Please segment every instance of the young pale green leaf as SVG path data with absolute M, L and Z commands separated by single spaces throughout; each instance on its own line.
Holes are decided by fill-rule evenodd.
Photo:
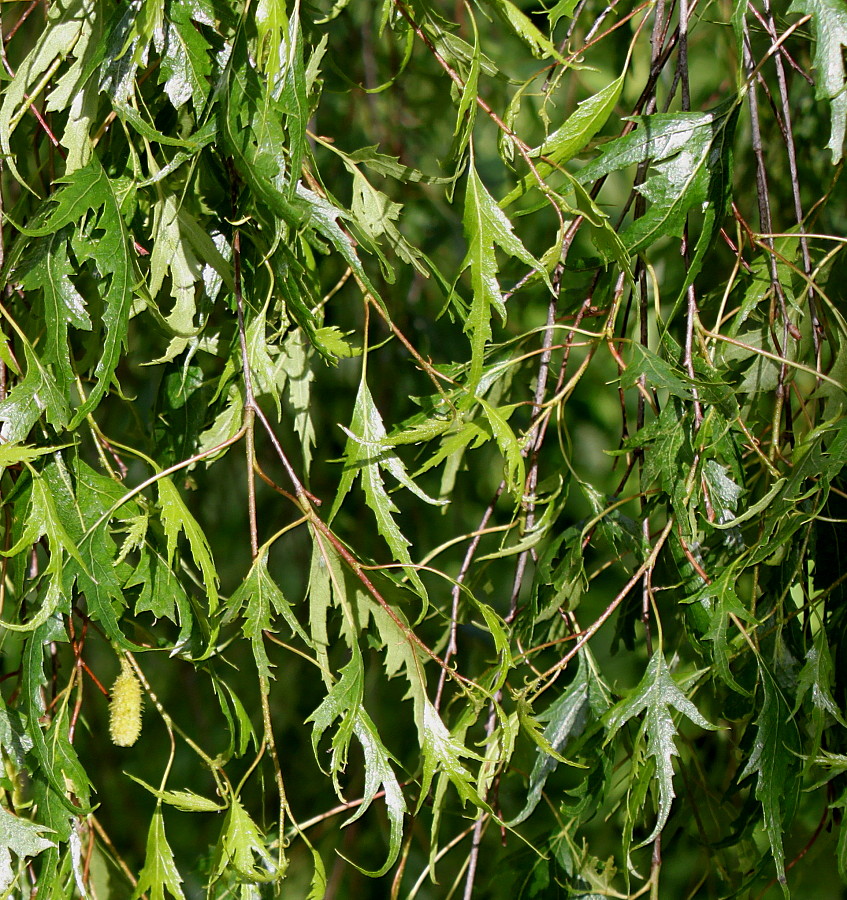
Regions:
M 49 112 L 67 112 L 67 119 L 60 141 L 68 151 L 65 161 L 66 173 L 82 167 L 89 162 L 92 152 L 90 133 L 91 124 L 97 112 L 96 87 L 95 80 L 89 76 L 97 64 L 102 51 L 105 21 L 98 13 L 97 0 L 83 0 L 78 5 L 70 4 L 74 7 L 73 18 L 82 20 L 82 30 L 71 51 L 64 57 L 73 62 L 55 79 L 55 85 L 46 97 L 45 110 Z
M 578 0 L 559 0 L 556 4 L 547 11 L 547 15 L 550 23 L 551 34 L 562 17 L 573 18 L 574 11 L 578 4 Z
M 40 30 L 36 44 L 16 70 L 11 82 L 3 91 L 3 100 L 0 106 L 0 151 L 14 176 L 21 184 L 26 185 L 17 168 L 16 156 L 11 147 L 11 138 L 31 102 L 28 96 L 36 85 L 57 68 L 57 63 L 71 53 L 85 28 L 85 21 L 91 14 L 90 5 L 83 0 L 75 0 L 70 3 L 48 10 L 48 20 Z
M 346 768 L 349 745 L 354 729 L 357 712 L 362 709 L 364 678 L 361 657 L 358 645 L 353 644 L 351 660 L 341 670 L 341 676 L 334 684 L 330 682 L 330 687 L 322 702 L 306 721 L 313 723 L 311 740 L 316 759 L 320 766 L 319 746 L 324 733 L 332 726 L 336 719 L 340 720 L 338 728 L 332 738 L 332 750 L 330 769 L 337 791 L 340 795 L 337 779 L 337 774 Z
M 269 395 L 275 403 L 278 418 L 282 416 L 280 372 L 278 364 L 271 356 L 269 350 L 270 344 L 267 338 L 266 327 L 266 315 L 264 309 L 256 313 L 246 328 L 245 336 L 247 348 L 247 356 L 253 389 L 256 396 Z
M 305 900 L 325 900 L 327 889 L 327 881 L 324 863 L 319 853 L 307 841 L 313 860 L 313 872 L 310 884 L 310 891 Z
M 130 553 L 141 549 L 144 545 L 149 523 L 149 515 L 145 513 L 130 516 L 124 521 L 126 535 L 113 565 L 117 565 L 125 560 Z
M 162 169 L 156 169 L 151 177 L 136 184 L 139 188 L 148 186 L 162 180 L 172 173 L 178 165 L 195 155 L 215 139 L 215 131 L 207 123 L 187 137 L 176 137 L 159 131 L 136 110 L 129 106 L 115 102 L 115 111 L 119 118 L 130 126 L 140 135 L 150 141 L 169 147 L 178 147 L 182 152 L 177 153 Z
M 10 621 L 0 621 L 0 627 L 9 631 L 23 633 L 33 631 L 42 625 L 57 612 L 62 612 L 67 610 L 68 605 L 63 588 L 63 580 L 64 571 L 61 565 L 54 565 L 51 572 L 45 571 L 47 586 L 43 593 L 38 608 L 27 621 L 18 623 Z
M 298 636 L 309 646 L 311 641 L 297 620 L 289 603 L 267 570 L 268 552 L 264 547 L 254 562 L 247 576 L 225 604 L 224 623 L 230 623 L 243 611 L 244 620 L 243 633 L 251 642 L 256 663 L 260 676 L 268 678 L 273 677 L 270 665 L 264 645 L 264 631 L 273 631 L 273 615 L 282 615 L 294 635 Z
M 480 48 L 479 37 L 475 17 L 470 13 L 470 19 L 474 35 L 474 43 L 468 72 L 465 78 L 458 106 L 456 122 L 453 134 L 453 144 L 448 155 L 449 159 L 458 161 L 457 172 L 463 168 L 465 152 L 471 139 L 476 117 L 480 70 Z
M 346 583 L 336 555 L 323 539 L 319 532 L 313 531 L 311 535 L 313 541 L 309 572 L 308 598 L 309 606 L 309 631 L 313 644 L 315 655 L 322 672 L 325 684 L 331 684 L 329 654 L 330 643 L 327 620 L 333 604 L 334 594 L 336 600 L 342 599 L 346 588 Z M 313 735 L 313 749 L 317 746 Z M 327 725 L 333 720 L 329 719 Z
M 452 428 L 457 423 L 458 419 L 455 415 L 443 415 L 430 410 L 429 412 L 416 414 L 398 425 L 396 430 L 387 436 L 382 443 L 383 448 L 390 448 L 427 442 L 440 436 Z
M 847 755 L 834 753 L 827 751 L 822 751 L 820 754 L 810 759 L 810 762 L 824 770 L 824 776 L 818 783 L 818 785 L 827 783 L 833 778 L 847 771 Z
M 303 460 L 303 472 L 307 477 L 311 467 L 312 451 L 317 439 L 310 411 L 312 399 L 312 385 L 315 377 L 312 365 L 314 353 L 302 329 L 295 329 L 289 333 L 283 341 L 280 365 L 287 378 L 287 397 L 294 416 L 294 427 L 299 439 L 299 444 Z
M 584 150 L 604 125 L 614 110 L 623 89 L 625 73 L 622 73 L 618 78 L 589 98 L 580 102 L 562 126 L 548 136 L 540 146 L 531 151 L 531 156 L 541 158 L 537 167 L 539 176 L 545 177 L 556 167 L 562 165 Z
M 389 197 L 371 185 L 358 169 L 353 169 L 354 180 L 351 213 L 356 223 L 376 249 L 381 239 L 385 240 L 400 260 L 411 265 L 425 278 L 430 273 L 423 262 L 423 254 L 404 237 L 395 224 L 402 210 L 402 205 L 391 201 Z M 394 271 L 385 260 L 381 258 L 383 273 L 391 284 L 395 277 Z
M 244 808 L 239 798 L 234 796 L 230 799 L 230 805 L 216 849 L 214 867 L 211 878 L 213 882 L 217 880 L 226 872 L 232 871 L 241 880 L 256 884 L 278 881 L 284 876 L 287 862 L 283 857 L 281 869 L 278 861 L 269 851 L 263 834 Z
M 458 71 L 464 71 L 470 65 L 474 52 L 473 47 L 464 40 L 455 32 L 436 25 L 434 32 L 433 43 L 445 59 Z M 499 68 L 495 60 L 481 52 L 480 57 L 480 67 L 482 72 L 489 77 L 496 77 L 499 73 Z
M 147 836 L 147 852 L 144 866 L 139 874 L 138 880 L 131 900 L 136 900 L 146 893 L 153 900 L 165 900 L 165 891 L 176 900 L 184 900 L 184 894 L 181 885 L 183 880 L 177 869 L 172 851 L 166 838 L 161 807 L 156 806 Z
M 270 83 L 275 84 L 278 74 L 285 64 L 285 38 L 289 23 L 286 11 L 286 3 L 281 0 L 258 0 L 255 15 L 257 34 L 257 57 L 260 68 L 267 73 Z
M 674 682 L 668 669 L 662 651 L 656 651 L 651 658 L 644 676 L 630 696 L 626 697 L 611 710 L 607 720 L 607 744 L 622 726 L 631 719 L 645 712 L 642 729 L 647 735 L 647 755 L 655 759 L 655 776 L 659 784 L 659 800 L 657 821 L 651 834 L 638 845 L 649 844 L 662 830 L 670 814 L 671 804 L 675 794 L 673 787 L 673 757 L 678 755 L 674 739 L 678 732 L 671 713 L 672 708 L 680 712 L 701 728 L 714 730 L 715 726 L 708 722 Z
M 466 450 L 478 448 L 491 439 L 493 435 L 490 431 L 475 421 L 461 423 L 460 427 L 456 428 L 451 427 L 442 438 L 440 447 L 430 459 L 423 463 L 415 475 L 419 475 L 437 466 L 444 461 L 451 461 L 457 465 Z M 441 494 L 449 495 L 450 491 L 444 490 L 442 485 Z
M 28 551 L 40 538 L 45 537 L 49 547 L 49 559 L 43 572 L 48 585 L 39 608 L 27 623 L 4 622 L 2 627 L 15 631 L 32 631 L 41 627 L 61 604 L 66 611 L 69 604 L 63 590 L 63 578 L 67 561 L 66 556 L 85 571 L 85 564 L 78 548 L 64 526 L 58 513 L 50 485 L 44 477 L 38 475 L 33 478 L 30 505 L 21 538 L 8 550 L 0 552 L 4 556 L 14 557 L 24 549 Z
M 378 145 L 359 148 L 360 149 L 348 154 L 342 154 L 342 158 L 348 160 L 354 164 L 362 164 L 378 174 L 394 178 L 403 183 L 448 184 L 452 182 L 452 178 L 428 175 L 414 168 L 402 164 L 397 156 L 391 156 L 378 152 Z M 334 148 L 336 153 L 342 153 L 338 148 Z
M 143 787 L 163 803 L 173 806 L 183 812 L 223 812 L 227 807 L 189 790 L 183 791 L 168 791 L 155 788 L 134 775 L 127 773 L 128 777 Z
M 51 488 L 45 479 L 39 475 L 34 475 L 32 482 L 32 493 L 28 516 L 26 520 L 22 537 L 10 549 L 0 552 L 5 556 L 13 556 L 32 545 L 41 537 L 46 537 L 50 549 L 51 565 L 58 565 L 63 551 L 83 566 L 83 560 L 78 549 L 63 525 L 57 512 Z
M 387 433 L 368 386 L 365 371 L 361 380 L 354 410 L 349 429 L 345 428 L 348 439 L 345 450 L 345 466 L 329 518 L 333 519 L 356 477 L 360 475 L 368 506 L 376 517 L 378 528 L 398 561 L 402 563 L 409 578 L 423 598 L 427 598 L 427 592 L 412 562 L 408 549 L 410 543 L 403 535 L 394 517 L 398 510 L 386 490 L 380 471 L 383 468 L 390 472 L 398 482 L 424 501 L 434 505 L 443 505 L 443 501 L 432 499 L 412 481 L 399 457 L 389 449 L 383 449 Z
M 173 562 L 176 551 L 178 537 L 181 531 L 185 532 L 193 558 L 203 575 L 203 581 L 212 613 L 216 610 L 218 602 L 218 577 L 207 538 L 199 524 L 188 509 L 170 478 L 164 477 L 156 481 L 159 498 L 160 513 L 167 540 L 167 553 L 169 564 Z
M 202 268 L 180 226 L 181 218 L 176 197 L 170 195 L 154 206 L 153 248 L 150 257 L 149 289 L 151 298 L 157 299 L 167 275 L 170 295 L 173 299 L 173 306 L 170 313 L 161 319 L 162 326 L 172 333 L 173 337 L 164 356 L 154 360 L 152 364 L 167 362 L 181 354 L 199 334 L 200 328 L 195 322 L 196 310 L 196 285 L 202 280 Z
M 576 109 L 568 118 L 563 125 L 554 132 L 538 147 L 531 151 L 530 156 L 538 158 L 535 164 L 536 173 L 532 172 L 523 177 L 515 188 L 500 201 L 500 206 L 503 210 L 538 183 L 538 178 L 544 178 L 586 149 L 592 140 L 604 125 L 614 110 L 624 85 L 624 73 L 597 93 L 578 104 Z
M 251 740 L 258 751 L 260 742 L 243 702 L 227 682 L 212 673 L 212 685 L 223 715 L 226 721 L 230 737 L 229 748 L 220 754 L 220 758 L 224 763 L 234 756 L 242 757 L 247 750 Z
M 756 722 L 756 735 L 752 752 L 745 767 L 738 777 L 739 783 L 752 774 L 757 773 L 755 795 L 762 806 L 765 828 L 777 872 L 777 877 L 785 896 L 789 897 L 785 872 L 785 856 L 782 835 L 786 824 L 793 818 L 801 782 L 797 775 L 799 767 L 799 736 L 796 724 L 782 693 L 768 670 L 760 664 L 761 683 L 763 690 L 762 704 Z
M 493 407 L 482 398 L 478 397 L 478 401 L 506 463 L 506 482 L 508 490 L 522 493 L 525 479 L 525 466 L 521 446 L 507 421 L 508 416 L 513 410 Z
M 473 296 L 470 312 L 465 323 L 465 331 L 471 335 L 472 357 L 467 389 L 473 394 L 482 376 L 484 352 L 492 334 L 490 319 L 494 309 L 505 324 L 507 314 L 498 279 L 498 265 L 494 247 L 499 246 L 512 257 L 546 276 L 540 262 L 529 253 L 514 233 L 512 225 L 485 187 L 477 172 L 472 148 L 470 158 L 463 220 L 464 230 L 469 246 L 468 254 L 462 266 L 463 270 L 470 265 Z
M 215 448 L 234 437 L 242 426 L 244 410 L 244 400 L 237 384 L 231 384 L 227 392 L 226 402 L 210 426 L 198 436 L 197 452 L 204 454 L 203 463 L 207 467 L 226 454 L 228 447 L 214 452 L 210 452 Z
M 814 54 L 814 65 L 817 73 L 815 94 L 817 99 L 829 101 L 831 113 L 831 135 L 827 147 L 831 151 L 833 166 L 842 159 L 847 121 L 847 86 L 843 53 L 843 48 L 847 47 L 847 10 L 839 0 L 793 0 L 787 14 L 806 15 L 812 16 L 817 40 L 813 42 Z
M 359 355 L 360 351 L 352 346 L 346 338 L 350 335 L 342 332 L 335 326 L 326 326 L 312 330 L 310 338 L 313 345 L 324 357 L 328 361 L 335 363 L 338 359 L 351 358 Z
M 349 744 L 355 734 L 364 755 L 365 779 L 364 802 L 345 824 L 355 821 L 369 808 L 381 786 L 383 792 L 390 824 L 389 852 L 387 860 L 377 872 L 365 872 L 376 877 L 383 875 L 394 865 L 399 854 L 402 835 L 402 822 L 406 809 L 405 800 L 391 764 L 392 758 L 386 749 L 373 722 L 363 706 L 364 671 L 359 646 L 353 643 L 351 660 L 341 671 L 341 678 L 333 684 L 324 700 L 307 720 L 313 723 L 312 746 L 319 763 L 318 750 L 322 735 L 338 718 L 339 724 L 333 737 L 330 770 L 337 792 L 341 795 L 337 775 L 346 768 Z
M 307 123 L 311 115 L 308 97 L 309 89 L 304 62 L 304 44 L 300 16 L 300 7 L 299 0 L 295 1 L 288 24 L 287 39 L 280 42 L 279 56 L 283 71 L 283 80 L 280 98 L 287 113 L 286 123 L 289 135 L 289 164 L 292 174 L 289 184 L 289 195 L 293 196 L 295 184 L 300 174 L 303 162 L 309 151 L 306 135 Z
M 406 804 L 398 781 L 391 764 L 391 757 L 385 748 L 374 724 L 364 709 L 359 709 L 354 720 L 354 732 L 361 746 L 365 759 L 365 785 L 363 793 L 365 800 L 358 809 L 344 824 L 349 824 L 363 815 L 381 788 L 385 801 L 390 827 L 388 855 L 384 863 L 378 870 L 368 871 L 355 866 L 368 875 L 377 878 L 386 874 L 393 866 L 397 860 L 401 846 L 403 817 L 406 811 Z

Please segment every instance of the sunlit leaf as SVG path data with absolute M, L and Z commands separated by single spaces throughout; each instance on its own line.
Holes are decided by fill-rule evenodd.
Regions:
M 226 871 L 233 871 L 240 880 L 256 883 L 273 882 L 285 876 L 284 868 L 281 872 L 276 860 L 267 847 L 265 837 L 245 809 L 238 797 L 232 797 L 216 850 L 216 857 L 212 875 L 213 879 L 220 878 Z
M 85 400 L 77 409 L 71 427 L 75 427 L 97 404 L 112 384 L 113 375 L 125 345 L 129 316 L 136 279 L 134 262 L 130 254 L 129 240 L 114 185 L 96 156 L 88 165 L 58 180 L 62 187 L 52 198 L 56 205 L 51 211 L 45 226 L 28 232 L 33 238 L 56 233 L 70 223 L 77 223 L 93 214 L 91 225 L 98 239 L 77 244 L 74 248 L 79 261 L 93 260 L 103 280 L 102 346 L 94 368 L 95 384 Z M 84 321 L 77 316 L 77 323 Z
M 631 695 L 623 699 L 610 713 L 607 719 L 607 741 L 611 740 L 621 727 L 631 719 L 644 713 L 641 728 L 647 739 L 647 755 L 654 758 L 659 797 L 657 821 L 650 835 L 642 840 L 641 845 L 650 843 L 662 830 L 667 822 L 675 793 L 673 786 L 673 757 L 679 755 L 675 739 L 678 731 L 670 710 L 675 709 L 701 728 L 711 730 L 715 727 L 708 722 L 674 682 L 661 652 L 656 652 L 651 658 L 644 676 Z
M 266 549 L 256 559 L 248 575 L 226 603 L 224 622 L 230 622 L 243 611 L 244 622 L 243 633 L 251 642 L 258 671 L 262 677 L 273 677 L 264 644 L 263 632 L 272 630 L 274 615 L 281 615 L 293 633 L 309 644 L 309 639 L 297 620 L 288 601 L 270 575 L 267 568 L 268 553 Z
M 495 250 L 497 246 L 532 269 L 541 270 L 541 265 L 526 249 L 514 233 L 512 225 L 485 187 L 476 170 L 474 155 L 471 151 L 468 174 L 463 223 L 469 250 L 462 268 L 470 266 L 473 297 L 465 328 L 471 337 L 472 355 L 470 378 L 470 390 L 474 389 L 482 376 L 483 354 L 492 334 L 490 320 L 495 311 L 504 323 L 507 313 L 498 278 L 498 266 Z
M 539 158 L 535 162 L 535 171 L 524 176 L 516 187 L 499 203 L 503 210 L 529 189 L 538 184 L 538 177 L 544 178 L 585 149 L 610 116 L 618 101 L 624 84 L 623 74 L 595 95 L 579 103 L 576 109 L 558 129 L 548 136 L 543 143 L 529 154 Z
M 156 482 L 159 494 L 160 512 L 167 539 L 167 551 L 169 563 L 173 561 L 180 532 L 185 532 L 194 560 L 204 577 L 204 585 L 212 613 L 216 609 L 218 601 L 217 585 L 218 577 L 207 538 L 199 524 L 184 503 L 172 481 L 164 476 Z
M 845 69 L 842 49 L 847 46 L 847 13 L 838 0 L 793 0 L 787 14 L 811 15 L 817 39 L 814 45 L 814 63 L 817 74 L 815 95 L 817 99 L 828 100 L 831 110 L 831 135 L 827 147 L 831 151 L 833 165 L 842 159 L 847 119 L 847 95 L 845 91 Z
M 201 30 L 195 27 L 192 18 L 192 4 L 184 1 L 169 5 L 169 19 L 165 28 L 164 50 L 161 67 L 161 77 L 164 82 L 164 88 L 174 107 L 178 108 L 191 99 L 197 112 L 202 111 L 209 91 L 209 78 L 212 72 L 209 57 L 210 46 L 204 38 Z M 208 18 L 208 14 L 196 17 Z
M 442 503 L 425 494 L 409 477 L 399 457 L 390 450 L 380 449 L 386 436 L 386 430 L 364 377 L 360 383 L 358 397 L 349 429 L 345 429 L 348 435 L 345 468 L 330 515 L 331 520 L 358 475 L 360 477 L 368 505 L 376 517 L 378 528 L 397 559 L 405 565 L 408 576 L 423 597 L 427 596 L 425 587 L 413 565 L 408 549 L 409 543 L 400 530 L 395 518 L 398 509 L 387 493 L 380 470 L 384 468 L 401 484 L 425 502 L 436 505 Z
M 157 806 L 154 812 L 148 833 L 147 846 L 147 854 L 144 866 L 140 873 L 133 895 L 134 900 L 149 892 L 150 900 L 164 900 L 166 893 L 177 900 L 184 900 L 184 894 L 181 886 L 183 880 L 175 864 L 173 853 L 166 839 L 161 807 Z
M 0 867 L 0 890 L 7 891 L 12 885 L 15 877 L 12 867 L 12 853 L 22 860 L 34 857 L 50 847 L 55 847 L 56 843 L 43 835 L 50 832 L 47 828 L 30 821 L 13 815 L 5 809 L 0 808 Z

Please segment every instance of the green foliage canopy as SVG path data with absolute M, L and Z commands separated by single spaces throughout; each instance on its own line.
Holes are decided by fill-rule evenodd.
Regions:
M 0 895 L 20 897 L 335 897 L 571 897 L 828 895 L 847 877 L 847 749 L 843 524 L 847 510 L 842 156 L 847 115 L 847 14 L 838 2 L 667 4 L 468 2 L 317 0 L 72 0 L 2 4 L 0 434 L 2 512 Z M 109 745 L 107 693 L 118 669 L 135 717 L 139 688 L 146 703 L 142 733 L 130 749 Z

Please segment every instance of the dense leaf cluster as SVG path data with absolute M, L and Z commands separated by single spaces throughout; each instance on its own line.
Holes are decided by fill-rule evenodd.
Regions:
M 847 748 L 843 526 L 847 512 L 842 154 L 847 116 L 847 14 L 839 1 L 652 3 L 382 0 L 39 0 L 3 3 L 0 193 L 0 500 L 1 506 L 0 895 L 18 897 L 426 897 L 558 897 L 833 896 L 847 873 Z

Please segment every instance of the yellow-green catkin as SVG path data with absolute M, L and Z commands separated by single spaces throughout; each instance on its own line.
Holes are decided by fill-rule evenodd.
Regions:
M 117 746 L 128 747 L 134 745 L 140 735 L 142 708 L 142 687 L 127 659 L 123 657 L 121 661 L 121 671 L 114 683 L 111 690 L 110 713 L 110 734 L 112 742 Z

